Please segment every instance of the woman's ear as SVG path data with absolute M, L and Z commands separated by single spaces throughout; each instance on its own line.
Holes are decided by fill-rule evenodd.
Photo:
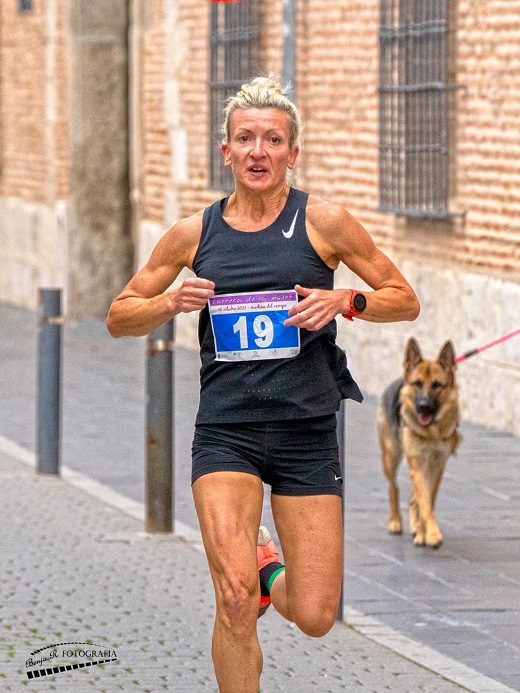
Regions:
M 222 153 L 224 158 L 225 166 L 230 166 L 231 164 L 231 160 L 230 151 L 229 147 L 227 143 L 222 143 L 221 148 Z
M 294 146 L 290 154 L 287 166 L 289 169 L 293 169 L 298 155 L 299 153 L 299 148 L 296 146 Z

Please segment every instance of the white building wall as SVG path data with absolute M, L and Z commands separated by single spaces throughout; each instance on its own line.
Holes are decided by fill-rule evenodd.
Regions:
M 40 287 L 53 287 L 66 289 L 67 266 L 66 261 L 67 254 L 68 210 L 65 202 L 59 202 L 52 206 L 39 203 L 31 203 L 15 198 L 1 198 L 0 203 L 0 265 L 3 269 L 0 273 L 0 300 L 33 309 L 37 306 L 37 292 Z
M 359 320 L 352 322 L 338 319 L 340 344 L 347 352 L 352 373 L 365 393 L 379 396 L 391 380 L 402 375 L 402 364 L 406 342 L 411 335 L 417 339 L 425 358 L 435 358 L 446 340 L 451 339 L 458 355 L 485 344 L 520 327 L 520 284 L 486 275 L 415 264 L 404 260 L 399 266 L 418 294 L 421 304 L 421 314 L 415 322 L 377 324 Z M 520 335 L 457 364 L 461 406 L 461 418 L 466 421 L 508 431 L 520 436 Z M 337 273 L 336 285 L 363 289 L 363 283 L 344 268 Z

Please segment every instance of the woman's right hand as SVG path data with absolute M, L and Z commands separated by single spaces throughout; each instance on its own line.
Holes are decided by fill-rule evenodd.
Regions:
M 206 305 L 210 297 L 214 296 L 215 283 L 211 281 L 203 278 L 196 277 L 185 279 L 180 286 L 170 291 L 170 297 L 172 304 L 172 314 L 175 315 L 181 312 L 186 313 L 203 309 Z

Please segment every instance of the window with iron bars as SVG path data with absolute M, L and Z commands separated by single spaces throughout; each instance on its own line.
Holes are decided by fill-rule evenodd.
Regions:
M 32 0 L 18 0 L 18 10 L 19 12 L 23 12 L 32 10 L 33 3 Z
M 225 167 L 219 145 L 222 139 L 223 111 L 226 99 L 237 92 L 240 86 L 245 82 L 259 74 L 260 4 L 257 0 L 242 0 L 237 3 L 211 3 L 210 64 L 210 187 L 231 191 L 235 185 L 230 167 Z
M 449 89 L 449 0 L 381 0 L 379 111 L 379 131 L 380 211 L 390 212 L 407 217 L 449 218 Z

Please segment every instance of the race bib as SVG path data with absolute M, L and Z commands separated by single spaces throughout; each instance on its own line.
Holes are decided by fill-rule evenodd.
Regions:
M 215 342 L 216 361 L 246 361 L 295 357 L 300 351 L 300 338 L 299 329 L 294 326 L 284 326 L 283 322 L 289 317 L 288 310 L 298 303 L 298 297 L 295 290 L 220 295 L 212 297 L 208 300 L 209 311 Z

